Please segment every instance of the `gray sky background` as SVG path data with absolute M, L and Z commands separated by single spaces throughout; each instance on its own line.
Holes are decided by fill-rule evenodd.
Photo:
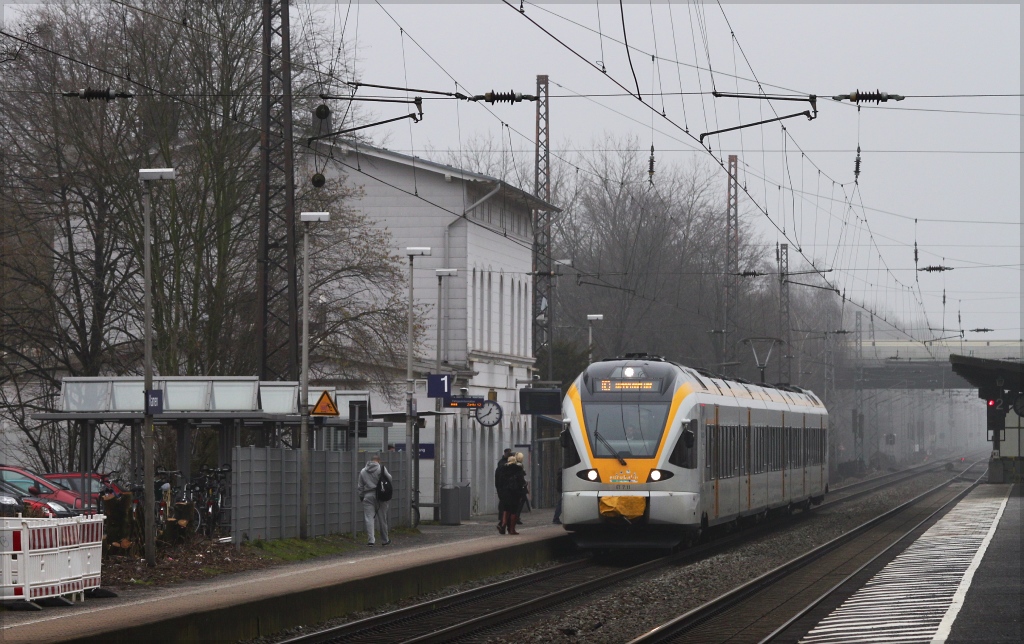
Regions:
M 645 180 L 648 149 L 654 143 L 658 170 L 697 159 L 716 165 L 730 154 L 739 155 L 741 180 L 750 194 L 741 195 L 740 211 L 752 219 L 760 243 L 790 242 L 790 270 L 802 269 L 798 248 L 854 301 L 887 318 L 895 314 L 918 340 L 952 335 L 938 328 L 957 329 L 958 309 L 969 339 L 1021 338 L 1021 13 L 1019 4 L 811 4 L 626 2 L 622 16 L 617 1 L 523 3 L 526 15 L 608 74 L 596 70 L 518 13 L 519 0 L 447 4 L 361 0 L 316 0 L 293 7 L 292 40 L 311 38 L 306 27 L 312 14 L 326 21 L 326 38 L 345 41 L 356 54 L 355 73 L 362 82 L 450 91 L 481 93 L 489 90 L 535 92 L 537 74 L 550 75 L 552 153 L 577 164 L 577 152 L 635 140 L 641 150 L 636 180 Z M 423 123 L 404 121 L 369 131 L 389 148 L 421 155 L 463 150 L 486 136 L 533 162 L 535 107 L 533 103 L 489 106 L 449 100 L 427 100 Z M 806 103 L 711 98 L 707 91 L 758 92 L 757 80 L 767 93 L 818 94 L 819 116 L 813 122 L 801 117 L 775 123 L 708 138 L 711 154 L 697 144 L 699 133 L 805 110 Z M 861 109 L 829 97 L 859 89 L 904 94 L 907 100 Z M 375 105 L 372 114 L 384 119 L 405 114 L 407 105 Z M 914 272 L 914 241 L 920 249 L 919 266 L 944 265 L 956 270 L 939 273 Z M 659 115 L 623 91 L 612 78 L 633 92 L 637 84 Z M 852 183 L 857 143 L 863 150 L 859 187 Z M 623 21 L 632 53 L 633 75 L 623 42 Z M 964 94 L 1011 94 L 1003 97 L 952 97 Z M 970 333 L 977 326 L 997 329 L 991 334 Z M 723 202 L 727 175 L 719 169 Z M 336 83 L 324 88 L 338 94 L 345 88 Z M 5 4 L 8 19 L 20 3 Z M 532 186 L 532 164 L 523 181 Z
M 791 271 L 803 262 L 793 249 L 797 245 L 852 299 L 883 315 L 898 314 L 917 339 L 952 335 L 923 328 L 921 298 L 930 327 L 956 329 L 959 308 L 964 329 L 991 327 L 993 334 L 966 333 L 968 339 L 1020 338 L 1021 16 L 1018 4 L 970 5 L 705 4 L 626 2 L 624 16 L 636 83 L 622 44 L 623 28 L 617 1 L 524 4 L 526 14 L 590 62 L 605 61 L 609 79 L 562 46 L 515 10 L 498 1 L 487 3 L 326 2 L 300 6 L 292 38 L 303 38 L 302 24 L 312 10 L 328 20 L 328 32 L 356 47 L 356 74 L 362 82 L 448 91 L 482 93 L 488 90 L 535 92 L 537 74 L 550 75 L 552 153 L 576 161 L 574 150 L 605 147 L 609 136 L 619 145 L 632 136 L 643 150 L 637 180 L 646 179 L 646 160 L 653 141 L 659 168 L 700 158 L 712 164 L 732 153 L 740 156 L 741 178 L 752 196 L 741 195 L 741 212 L 751 215 L 762 243 L 786 242 L 777 228 L 785 228 L 791 247 Z M 489 137 L 532 158 L 535 117 L 534 104 L 484 106 L 453 101 L 427 101 L 424 121 L 375 128 L 371 135 L 392 149 L 416 153 L 465 149 L 474 137 Z M 802 117 L 784 121 L 788 138 L 777 123 L 708 138 L 713 154 L 701 150 L 695 138 L 702 132 L 765 119 L 807 109 L 807 103 L 738 100 L 677 93 L 710 91 L 713 79 L 718 91 L 757 92 L 756 78 L 767 93 L 818 94 L 819 117 L 811 122 Z M 905 101 L 858 109 L 829 97 L 860 88 L 908 95 Z M 631 91 L 666 93 L 646 100 L 692 134 L 693 138 L 655 114 L 631 96 L 579 98 L 572 94 L 624 94 L 611 77 Z M 941 273 L 914 273 L 913 241 L 920 249 L 920 266 L 945 264 L 956 270 Z M 852 181 L 857 142 L 863 149 L 859 191 Z M 380 119 L 403 114 L 405 105 L 376 108 Z M 926 97 L 922 95 L 1013 94 L 1009 97 Z M 725 171 L 719 171 L 724 201 Z M 943 319 L 942 290 L 948 295 Z

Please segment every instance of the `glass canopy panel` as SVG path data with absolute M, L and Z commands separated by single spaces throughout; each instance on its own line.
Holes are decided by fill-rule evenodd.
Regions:
M 262 405 L 262 410 L 266 413 L 271 414 L 294 415 L 298 413 L 297 405 L 299 385 L 272 385 L 260 383 L 260 401 Z
M 236 381 L 225 381 L 213 380 L 212 385 L 211 410 L 218 411 L 254 411 L 256 407 L 258 382 L 254 380 Z
M 62 389 L 63 412 L 88 412 L 107 411 L 110 400 L 110 390 L 111 384 L 109 380 L 95 381 L 71 381 L 65 380 Z
M 163 381 L 164 393 L 164 411 L 172 412 L 187 411 L 208 411 L 210 381 Z
M 119 381 L 112 382 L 112 400 L 111 411 L 120 412 L 137 412 L 144 411 L 145 396 L 144 395 L 144 380 Z
M 344 418 L 348 418 L 349 410 L 348 406 L 350 401 L 365 401 L 369 407 L 369 391 L 341 390 L 335 392 L 334 399 L 339 412 L 340 416 Z
M 328 391 L 330 394 L 332 402 L 337 400 L 336 391 L 334 388 L 327 388 L 323 387 L 317 388 L 309 387 L 307 391 L 307 396 L 308 404 L 311 410 L 316 404 L 324 391 Z

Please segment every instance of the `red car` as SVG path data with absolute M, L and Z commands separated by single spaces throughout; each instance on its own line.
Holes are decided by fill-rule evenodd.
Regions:
M 53 500 L 73 508 L 80 509 L 84 506 L 82 495 L 66 488 L 56 481 L 51 481 L 39 476 L 24 468 L 6 465 L 0 465 L 0 479 L 25 494 Z
M 0 481 L 0 516 L 13 517 L 31 512 L 38 516 L 46 518 L 65 518 L 74 516 L 79 513 L 56 501 L 26 495 L 10 484 Z
M 90 473 L 86 475 L 86 485 L 91 496 L 91 504 L 97 504 L 100 492 L 107 486 L 117 495 L 126 492 L 110 480 L 110 474 Z M 42 475 L 48 480 L 58 483 L 62 486 L 71 490 L 80 495 L 82 491 L 82 478 L 79 472 L 53 473 Z

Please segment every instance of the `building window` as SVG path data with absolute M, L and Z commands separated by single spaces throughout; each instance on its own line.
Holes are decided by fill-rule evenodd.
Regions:
M 493 310 L 492 297 L 492 276 L 489 271 L 487 274 L 487 281 L 485 294 L 486 308 L 486 351 L 492 351 L 492 314 Z
M 508 318 L 509 320 L 510 336 L 509 353 L 513 355 L 517 355 L 518 345 L 518 335 L 517 320 L 516 316 L 518 303 L 517 298 L 517 283 L 513 278 L 510 283 L 510 309 Z
M 505 327 L 504 294 L 504 274 L 499 275 L 498 296 L 498 337 L 497 352 L 501 354 L 504 350 L 504 331 Z

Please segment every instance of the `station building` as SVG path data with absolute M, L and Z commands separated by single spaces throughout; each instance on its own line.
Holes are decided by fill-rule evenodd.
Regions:
M 532 318 L 532 211 L 558 209 L 512 185 L 493 177 L 364 144 L 340 143 L 331 146 L 324 175 L 359 190 L 345 205 L 358 210 L 390 234 L 393 251 L 408 266 L 406 247 L 430 247 L 430 256 L 414 258 L 413 296 L 417 323 L 421 330 L 414 348 L 415 403 L 421 419 L 420 502 L 435 502 L 434 492 L 440 484 L 471 486 L 472 513 L 496 512 L 497 500 L 493 487 L 493 472 L 504 446 L 530 455 L 531 419 L 518 413 L 518 390 L 530 379 L 533 359 Z M 439 355 L 442 372 L 456 376 L 454 393 L 465 387 L 467 395 L 495 399 L 503 409 L 503 419 L 494 427 L 484 427 L 465 411 L 433 417 L 436 401 L 427 397 L 426 374 L 433 373 Z M 377 393 L 371 399 L 373 416 L 397 421 L 392 432 L 394 444 L 404 443 L 405 396 L 388 400 Z M 396 391 L 405 392 L 405 364 L 395 367 Z M 457 275 L 438 278 L 435 269 L 457 269 Z M 435 469 L 434 456 L 441 456 Z M 442 440 L 434 439 L 438 429 Z

